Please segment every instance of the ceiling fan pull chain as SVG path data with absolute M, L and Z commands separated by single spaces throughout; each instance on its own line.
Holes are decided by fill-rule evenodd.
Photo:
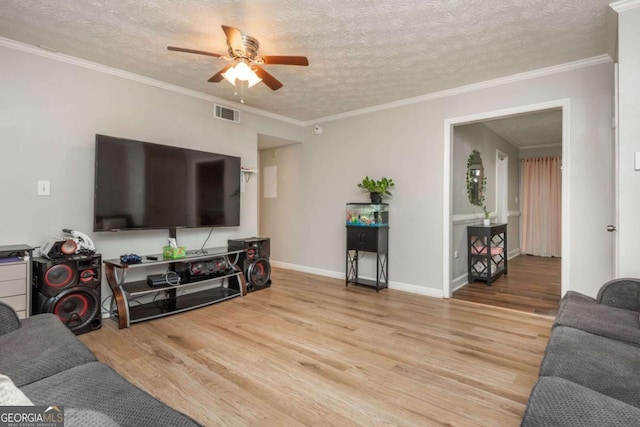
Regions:
M 244 82 L 242 81 L 240 81 L 241 89 L 241 104 L 244 104 Z

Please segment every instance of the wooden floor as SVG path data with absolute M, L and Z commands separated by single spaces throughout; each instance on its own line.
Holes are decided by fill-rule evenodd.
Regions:
M 377 293 L 369 289 L 344 285 L 344 281 L 273 268 L 273 287 L 246 296 L 177 315 L 137 324 L 128 329 L 118 330 L 115 321 L 105 319 L 102 329 L 79 336 L 98 356 L 129 380 L 171 406 L 191 416 L 206 426 L 382 426 L 519 426 L 530 391 L 535 382 L 552 321 L 549 317 L 454 300 L 437 299 L 388 289 Z
M 521 255 L 509 260 L 507 275 L 501 277 L 490 286 L 487 286 L 485 282 L 477 281 L 467 285 L 453 293 L 453 298 L 456 299 L 502 307 L 528 312 L 556 316 L 561 294 L 561 258 L 556 258 Z

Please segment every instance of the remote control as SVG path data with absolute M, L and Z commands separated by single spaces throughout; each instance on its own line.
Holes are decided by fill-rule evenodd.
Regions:
M 156 260 L 159 258 L 156 256 L 146 256 L 147 259 L 152 260 Z

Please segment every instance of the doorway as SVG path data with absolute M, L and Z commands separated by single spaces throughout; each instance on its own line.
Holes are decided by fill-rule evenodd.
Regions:
M 476 123 L 508 117 L 515 117 L 531 113 L 552 110 L 560 111 L 561 118 L 561 148 L 563 160 L 568 164 L 569 154 L 570 102 L 567 98 L 549 102 L 484 113 L 445 120 L 445 170 L 445 174 L 450 177 L 445 183 L 445 206 L 443 250 L 444 258 L 444 298 L 452 298 L 454 288 L 461 286 L 459 283 L 454 283 L 453 266 L 452 260 L 459 256 L 461 249 L 454 246 L 459 243 L 460 230 L 456 232 L 457 238 L 455 243 L 453 239 L 455 227 L 453 213 L 453 158 L 454 128 L 461 125 Z M 497 193 L 509 195 L 509 188 L 514 186 L 503 176 L 509 176 L 508 158 L 502 150 L 495 150 L 495 193 L 493 217 L 503 221 L 506 217 L 507 223 L 518 223 L 515 228 L 519 239 L 519 213 L 510 211 L 508 206 L 498 203 Z M 569 254 L 567 250 L 569 209 L 568 202 L 570 189 L 568 179 L 568 170 L 564 167 L 562 175 L 562 205 L 566 208 L 562 210 L 562 258 L 556 261 L 559 269 L 560 295 L 565 293 L 569 282 Z M 466 221 L 470 223 L 482 217 L 474 215 L 467 215 Z M 519 248 L 509 248 L 512 256 L 517 254 Z M 500 197 L 501 202 L 507 201 L 505 197 Z M 487 286 L 483 282 L 481 286 Z M 505 164 L 501 163 L 506 160 Z

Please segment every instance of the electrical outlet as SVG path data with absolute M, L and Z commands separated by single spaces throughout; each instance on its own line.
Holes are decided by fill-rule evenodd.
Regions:
M 48 180 L 38 180 L 37 183 L 37 195 L 40 196 L 50 196 L 50 181 Z

